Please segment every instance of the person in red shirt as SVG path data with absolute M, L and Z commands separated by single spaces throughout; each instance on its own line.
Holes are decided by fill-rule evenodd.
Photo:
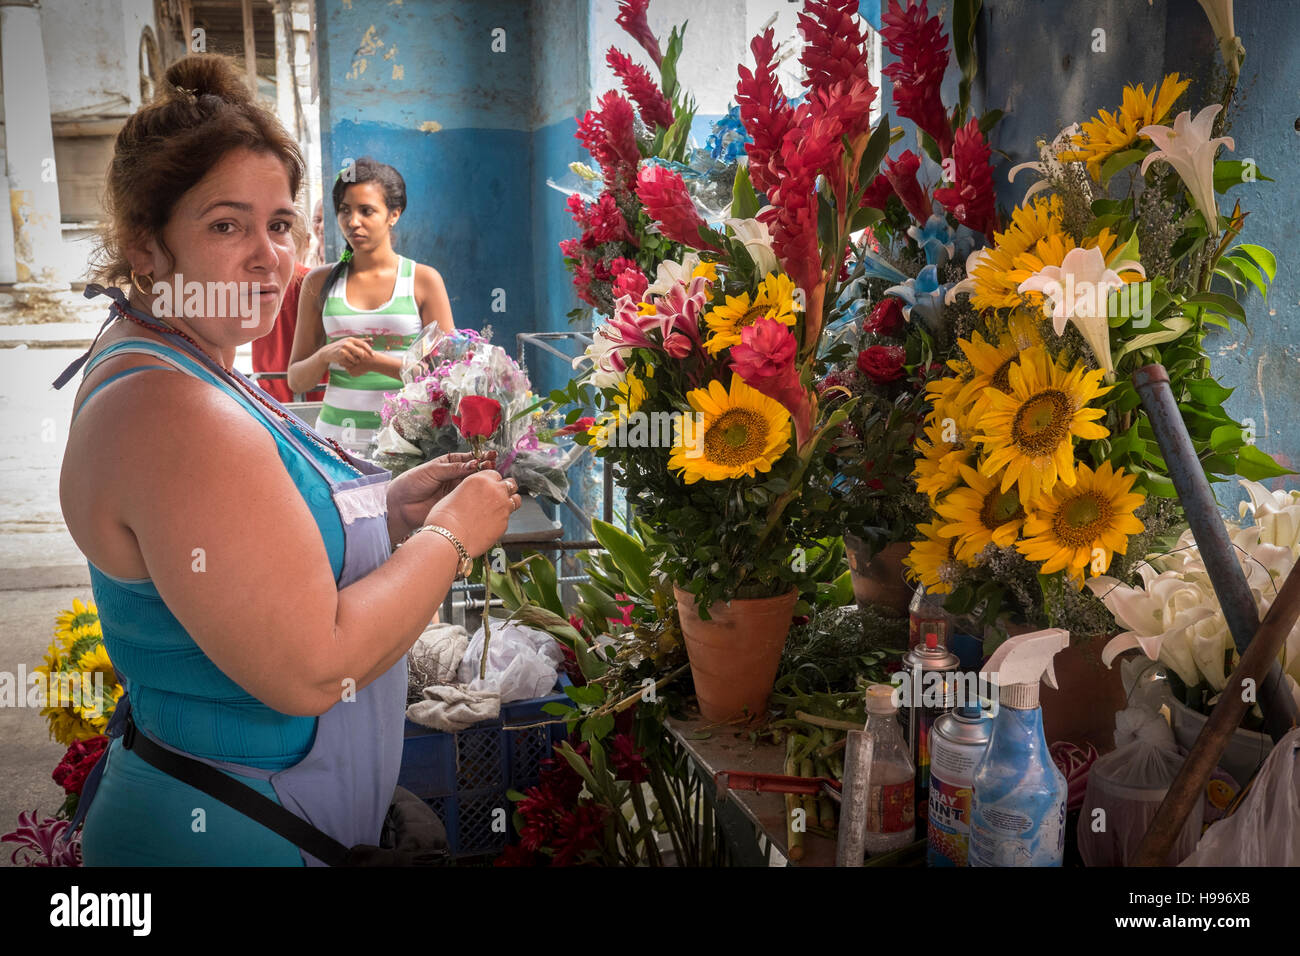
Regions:
M 293 234 L 299 258 L 295 264 L 293 277 L 285 291 L 275 323 L 270 332 L 251 343 L 253 370 L 257 372 L 287 372 L 296 328 L 299 300 L 303 279 L 311 271 L 301 258 L 307 248 L 310 234 L 299 216 L 293 228 Z M 294 401 L 294 396 L 285 379 L 258 379 L 258 384 L 281 403 Z M 305 393 L 303 401 L 323 401 L 324 389 Z

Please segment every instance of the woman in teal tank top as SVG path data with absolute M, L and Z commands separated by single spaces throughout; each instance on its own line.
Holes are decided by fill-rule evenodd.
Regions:
M 77 398 L 59 486 L 65 521 L 89 563 L 107 651 L 127 690 L 113 720 L 125 713 L 139 736 L 225 772 L 343 844 L 374 843 L 396 780 L 395 754 L 400 760 L 405 654 L 446 595 L 464 553 L 479 556 L 501 535 L 518 500 L 513 482 L 465 456 L 448 456 L 389 481 L 387 473 L 339 451 L 232 369 L 235 348 L 269 331 L 295 263 L 290 229 L 303 168 L 297 147 L 272 116 L 253 103 L 238 73 L 221 57 L 195 55 L 171 65 L 158 98 L 128 120 L 117 140 L 107 185 L 112 216 L 97 277 L 119 301 L 91 349 L 55 382 L 61 386 L 90 357 Z M 84 794 L 83 856 L 87 865 L 296 865 L 320 863 L 280 835 L 143 761 L 127 736 L 115 739 Z M 206 307 L 163 317 L 153 283 L 179 281 L 238 291 L 239 316 Z M 129 301 L 116 284 L 130 278 Z
M 448 333 L 455 328 L 445 286 L 436 270 L 395 253 L 392 244 L 393 231 L 406 206 L 405 183 L 396 168 L 363 157 L 337 177 L 331 194 L 337 221 L 347 247 L 339 263 L 312 271 L 304 280 L 287 382 L 294 391 L 305 391 L 329 376 L 316 430 L 357 454 L 366 455 L 381 425 L 380 416 L 384 394 L 401 390 L 401 359 L 425 326 L 434 323 Z

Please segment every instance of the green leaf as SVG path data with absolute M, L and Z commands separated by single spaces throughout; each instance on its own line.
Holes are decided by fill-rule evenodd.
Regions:
M 592 525 L 594 535 L 604 548 L 610 553 L 631 589 L 640 596 L 647 596 L 650 590 L 650 562 L 641 543 L 619 528 L 594 518 Z
M 1219 406 L 1233 394 L 1234 389 L 1227 388 L 1220 385 L 1212 379 L 1193 379 L 1187 383 L 1188 390 L 1194 399 L 1207 406 Z
M 673 27 L 661 62 L 660 69 L 661 88 L 665 97 L 671 101 L 676 100 L 677 92 L 677 81 L 676 66 L 682 50 L 682 34 L 685 28 L 684 22 L 680 34 L 677 27 Z
M 1187 332 L 1194 324 L 1192 320 L 1186 316 L 1176 315 L 1168 318 L 1162 323 L 1152 323 L 1163 327 L 1155 331 L 1142 334 L 1124 342 L 1120 349 L 1114 355 L 1114 361 L 1117 362 L 1126 355 L 1130 353 L 1152 345 L 1161 344 L 1175 339 Z
M 1185 304 L 1191 304 L 1212 307 L 1215 312 L 1235 318 L 1244 323 L 1246 319 L 1244 308 L 1233 298 L 1222 293 L 1202 292 L 1189 296 L 1184 300 Z
M 990 132 L 1003 117 L 1005 115 L 1003 110 L 997 109 L 986 111 L 979 119 L 979 128 L 982 134 L 987 137 Z
M 529 562 L 529 570 L 537 586 L 542 606 L 563 618 L 566 613 L 559 594 L 556 570 L 553 564 L 546 558 L 539 554 L 531 558 Z
M 1237 472 L 1240 476 L 1249 480 L 1257 481 L 1289 474 L 1296 474 L 1293 470 L 1287 469 L 1278 463 L 1270 456 L 1261 451 L 1255 445 L 1245 445 L 1238 451 L 1238 461 Z
M 1246 162 L 1235 160 L 1219 160 L 1214 163 L 1213 180 L 1214 190 L 1219 193 L 1224 193 L 1233 186 L 1250 181 L 1258 181 L 1273 182 L 1274 180 L 1260 173 L 1253 163 L 1249 164 L 1253 171 L 1251 180 L 1245 179 L 1244 172 L 1247 166 Z
M 1115 154 L 1106 160 L 1101 167 L 1100 176 L 1102 186 L 1106 185 L 1115 174 L 1126 167 L 1144 158 L 1149 151 L 1145 149 L 1128 149 Z
M 542 712 L 554 716 L 567 717 L 574 713 L 574 709 L 555 701 L 544 703 L 541 707 Z
M 858 172 L 858 183 L 861 188 L 868 186 L 878 173 L 881 164 L 887 154 L 891 139 L 890 117 L 885 113 L 880 119 L 876 128 L 869 139 L 863 153 Z
M 1210 435 L 1210 445 L 1215 452 L 1222 452 L 1235 450 L 1244 444 L 1244 436 L 1242 428 L 1235 426 L 1217 426 Z
M 970 89 L 978 67 L 975 45 L 975 31 L 982 0 L 955 0 L 952 13 L 952 41 L 956 58 L 962 75 L 959 85 L 959 93 L 956 119 L 959 124 L 964 124 L 970 101 Z
M 938 164 L 942 164 L 942 157 L 938 146 L 934 138 L 924 131 L 918 130 L 918 138 L 921 147 L 928 156 Z
M 1169 478 L 1146 469 L 1138 469 L 1140 480 L 1145 486 L 1150 495 L 1156 497 L 1177 498 L 1178 494 L 1173 483 Z
M 1262 272 L 1254 263 L 1244 256 L 1233 258 L 1226 256 L 1220 260 L 1216 272 L 1230 264 L 1242 279 L 1250 281 L 1260 293 L 1262 297 L 1267 298 L 1268 290 L 1267 281 Z
M 577 704 L 596 707 L 603 703 L 605 699 L 605 692 L 599 685 L 589 684 L 585 686 L 568 685 L 564 689 L 564 693 Z
M 759 210 L 759 201 L 749 175 L 747 166 L 743 165 L 737 167 L 733 187 L 731 213 L 731 218 L 746 219 L 753 218 Z
M 1270 283 L 1275 279 L 1277 267 L 1276 258 L 1270 250 L 1259 245 L 1242 243 L 1235 247 L 1232 252 L 1243 251 L 1256 262 L 1267 277 Z

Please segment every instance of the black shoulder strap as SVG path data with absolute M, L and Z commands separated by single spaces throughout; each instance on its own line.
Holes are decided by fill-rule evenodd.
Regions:
M 347 847 L 264 795 L 206 764 L 161 747 L 138 730 L 133 720 L 128 717 L 122 745 L 156 768 L 203 792 L 249 817 L 298 846 L 328 866 L 344 866 L 349 851 Z

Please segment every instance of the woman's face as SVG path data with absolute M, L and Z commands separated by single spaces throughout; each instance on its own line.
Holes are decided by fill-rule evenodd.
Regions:
M 323 201 L 318 199 L 314 206 L 312 218 L 312 231 L 319 245 L 323 246 Z
M 349 185 L 338 207 L 337 220 L 340 230 L 352 248 L 357 251 L 372 252 L 380 248 L 388 239 L 389 232 L 396 223 L 400 213 L 387 207 L 382 187 L 376 181 Z
M 143 244 L 145 270 L 155 278 L 153 310 L 156 315 L 179 318 L 182 324 L 221 349 L 249 342 L 271 331 L 293 271 L 296 255 L 291 231 L 296 213 L 286 168 L 276 156 L 240 148 L 228 152 L 199 183 L 182 196 L 163 231 L 163 240 L 175 258 L 173 264 L 155 241 Z M 160 289 L 158 282 L 172 286 L 169 290 Z

